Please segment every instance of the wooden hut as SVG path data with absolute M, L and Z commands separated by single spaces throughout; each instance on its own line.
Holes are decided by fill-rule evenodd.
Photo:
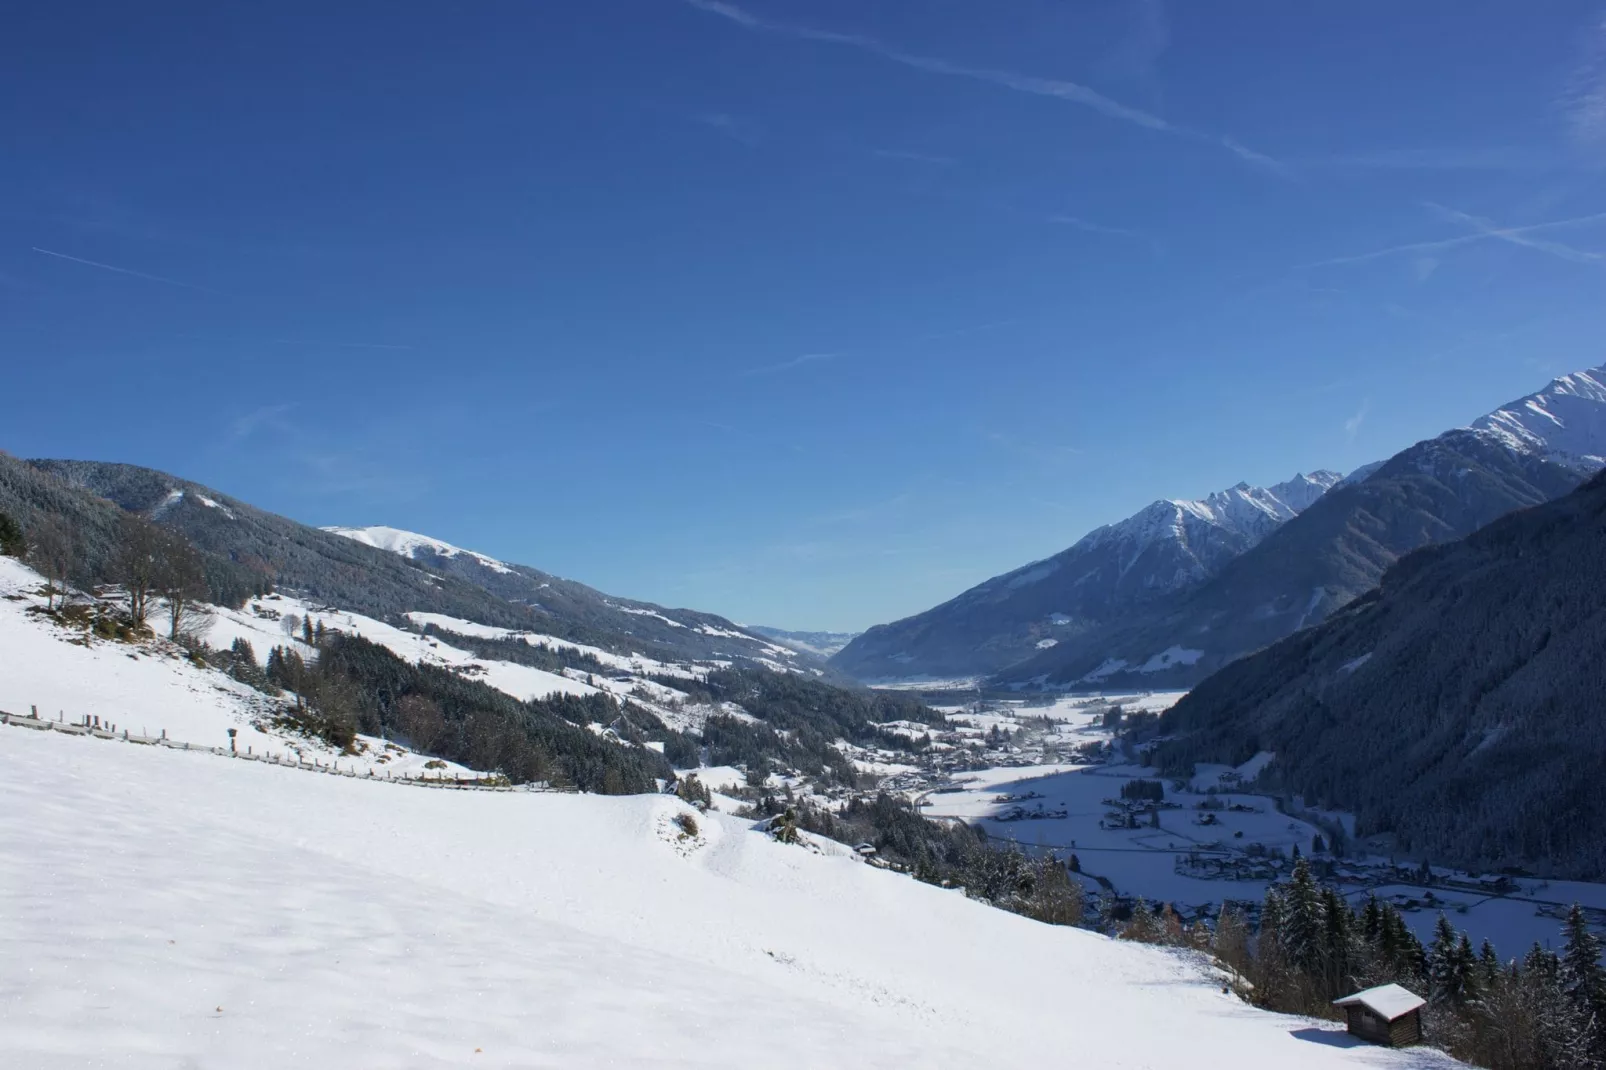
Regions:
M 1334 1005 L 1345 1009 L 1348 1033 L 1374 1043 L 1395 1047 L 1401 1047 L 1419 1043 L 1423 1038 L 1420 1011 L 1427 1001 L 1399 985 L 1391 983 L 1358 992 L 1334 1001 Z

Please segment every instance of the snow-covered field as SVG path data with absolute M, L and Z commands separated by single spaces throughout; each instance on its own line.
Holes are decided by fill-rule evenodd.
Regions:
M 1176 954 L 1031 922 L 853 860 L 779 845 L 734 819 L 702 814 L 697 836 L 683 839 L 672 818 L 688 811 L 673 798 L 431 792 L 186 753 L 0 727 L 0 774 L 8 819 L 0 825 L 0 1049 L 9 1067 L 124 1067 L 913 1067 L 1033 1066 L 1286 1068 L 1451 1066 L 1437 1053 L 1351 1046 L 1335 1025 L 1270 1015 L 1245 1006 Z

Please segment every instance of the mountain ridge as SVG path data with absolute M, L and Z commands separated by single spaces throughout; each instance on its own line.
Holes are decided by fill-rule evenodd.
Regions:
M 1003 671 L 995 681 L 1012 685 L 1187 687 L 1233 660 L 1317 622 L 1375 586 L 1389 566 L 1410 550 L 1463 537 L 1509 512 L 1553 500 L 1574 490 L 1588 474 L 1606 465 L 1606 369 L 1593 369 L 1557 378 L 1541 390 L 1503 406 L 1465 426 L 1409 446 L 1356 481 L 1343 481 L 1313 506 L 1226 565 L 1213 578 L 1176 598 L 1128 618 L 1121 626 L 1042 653 Z M 1153 659 L 1163 650 L 1186 653 L 1154 668 Z
M 1263 489 L 1242 482 L 1201 499 L 1160 499 L 1121 521 L 1094 529 L 1064 551 L 985 581 L 929 611 L 869 629 L 831 657 L 832 666 L 859 678 L 987 673 L 997 671 L 1106 621 L 1122 600 L 1140 602 L 1205 581 L 1224 565 L 1316 501 L 1342 478 L 1335 472 L 1320 470 Z

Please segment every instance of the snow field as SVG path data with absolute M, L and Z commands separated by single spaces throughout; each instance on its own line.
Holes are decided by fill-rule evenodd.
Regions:
M 1437 1054 L 1344 1046 L 1333 1025 L 1265 1014 L 1244 1006 L 1183 957 L 1074 930 L 1049 928 L 852 860 L 779 845 L 729 817 L 698 815 L 698 836 L 682 838 L 671 819 L 689 810 L 672 798 L 427 792 L 102 741 L 0 729 L 0 770 L 10 820 L 0 824 L 0 1048 L 24 1067 L 594 1067 L 956 1067 L 1078 1064 L 1103 1068 L 1453 1066 Z

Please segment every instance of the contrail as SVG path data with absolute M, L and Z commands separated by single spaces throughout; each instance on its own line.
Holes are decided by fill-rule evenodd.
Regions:
M 218 291 L 194 284 L 94 261 L 38 247 L 31 247 L 34 252 L 77 263 L 165 284 L 210 293 L 217 293 Z

